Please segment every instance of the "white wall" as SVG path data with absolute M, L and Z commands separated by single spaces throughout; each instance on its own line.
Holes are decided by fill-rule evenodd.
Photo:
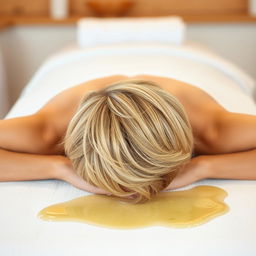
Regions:
M 188 39 L 202 43 L 208 46 L 216 52 L 223 56 L 232 61 L 242 68 L 246 71 L 256 79 L 256 23 L 248 24 L 231 24 L 193 25 L 188 25 Z
M 0 42 L 4 56 L 4 59 L 7 72 L 6 76 L 10 93 L 10 100 L 12 104 L 15 101 L 22 89 L 43 61 L 49 56 L 56 51 L 67 45 L 72 44 L 75 40 L 75 26 L 54 26 L 20 26 L 11 28 L 0 33 Z M 196 42 L 205 44 L 221 55 L 232 61 L 244 69 L 256 79 L 256 24 L 218 24 L 188 24 L 187 39 Z
M 75 41 L 75 26 L 17 26 L 19 27 L 14 27 L 7 30 L 1 35 L 0 42 L 2 45 L 2 50 L 4 57 L 5 64 L 7 72 L 6 76 L 10 93 L 10 101 L 13 103 L 17 98 L 22 89 L 27 83 L 31 77 L 45 59 L 59 49 Z
M 1 42 L 0 45 L 0 119 L 4 117 L 8 110 L 9 106 L 9 100 L 7 88 L 6 73 L 3 56 L 1 48 Z M 0 37 L 2 34 L 4 33 L 0 33 Z

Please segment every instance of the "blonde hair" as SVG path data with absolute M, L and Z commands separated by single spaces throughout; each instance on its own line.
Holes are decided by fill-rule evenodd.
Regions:
M 183 107 L 176 98 L 151 81 L 139 80 L 125 80 L 108 86 L 101 90 L 88 92 L 83 98 L 77 111 L 69 124 L 64 141 L 65 152 L 70 159 L 76 171 L 86 182 L 103 189 L 119 197 L 131 197 L 133 202 L 142 202 L 147 200 L 169 185 L 175 174 L 191 157 L 193 144 L 193 139 L 191 127 Z

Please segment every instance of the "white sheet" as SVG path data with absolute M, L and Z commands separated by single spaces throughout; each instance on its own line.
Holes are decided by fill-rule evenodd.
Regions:
M 139 74 L 152 74 L 170 77 L 193 84 L 203 89 L 213 96 L 226 108 L 231 111 L 247 113 L 254 113 L 255 105 L 251 96 L 255 89 L 255 81 L 248 75 L 231 63 L 208 51 L 202 50 L 189 45 L 183 46 L 173 46 L 166 44 L 147 44 L 127 44 L 122 45 L 114 45 L 102 47 L 94 47 L 83 49 L 75 48 L 71 48 L 63 53 L 57 54 L 46 61 L 37 72 L 23 92 L 23 97 L 19 99 L 14 107 L 6 117 L 11 117 L 33 113 L 37 110 L 53 96 L 64 89 L 87 80 L 109 75 L 118 74 L 134 75 Z M 237 104 L 242 101 L 244 104 Z
M 151 227 L 132 230 L 119 230 L 96 227 L 81 223 L 53 222 L 46 222 L 37 218 L 37 213 L 43 208 L 52 204 L 69 200 L 88 193 L 79 190 L 66 183 L 59 181 L 51 180 L 47 181 L 17 182 L 0 183 L 0 203 L 1 207 L 0 222 L 0 255 L 62 255 L 157 255 L 206 255 L 211 256 L 222 255 L 229 256 L 245 255 L 249 256 L 256 255 L 255 237 L 256 233 L 256 205 L 255 201 L 256 193 L 256 181 L 207 180 L 188 186 L 187 188 L 203 184 L 219 186 L 227 191 L 229 195 L 225 201 L 230 206 L 230 212 L 198 227 L 183 229 L 179 229 L 160 227 Z M 212 95 L 227 109 L 244 113 L 256 114 L 256 107 L 251 96 L 254 87 L 251 78 L 229 63 L 209 53 L 189 46 L 175 47 L 164 45 L 126 46 L 94 48 L 89 51 L 74 49 L 56 55 L 46 61 L 35 75 L 24 91 L 22 95 L 8 115 L 7 118 L 33 113 L 38 109 L 51 97 L 60 91 L 77 83 L 97 77 L 119 73 L 129 75 L 143 73 L 168 76 L 197 85 Z

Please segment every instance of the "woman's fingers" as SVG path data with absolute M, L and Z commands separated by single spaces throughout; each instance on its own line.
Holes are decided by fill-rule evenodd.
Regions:
M 88 183 L 81 177 L 75 172 L 71 165 L 65 165 L 64 172 L 62 172 L 66 174 L 61 178 L 66 181 L 75 187 L 82 190 L 92 193 L 98 194 L 111 195 L 111 193 L 106 191 L 102 189 L 92 185 Z

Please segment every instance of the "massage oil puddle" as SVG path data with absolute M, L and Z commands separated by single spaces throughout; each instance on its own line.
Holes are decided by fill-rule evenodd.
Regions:
M 140 204 L 132 204 L 128 202 L 121 201 L 120 199 L 103 195 L 92 195 L 80 197 L 66 202 L 53 205 L 41 210 L 38 215 L 41 219 L 55 221 L 74 221 L 83 222 L 99 226 L 114 228 L 136 228 L 148 226 L 163 226 L 181 228 L 194 226 L 202 224 L 210 220 L 227 212 L 229 208 L 223 201 L 227 194 L 223 189 L 213 186 L 198 186 L 188 190 L 169 192 L 162 192 L 146 203 Z

